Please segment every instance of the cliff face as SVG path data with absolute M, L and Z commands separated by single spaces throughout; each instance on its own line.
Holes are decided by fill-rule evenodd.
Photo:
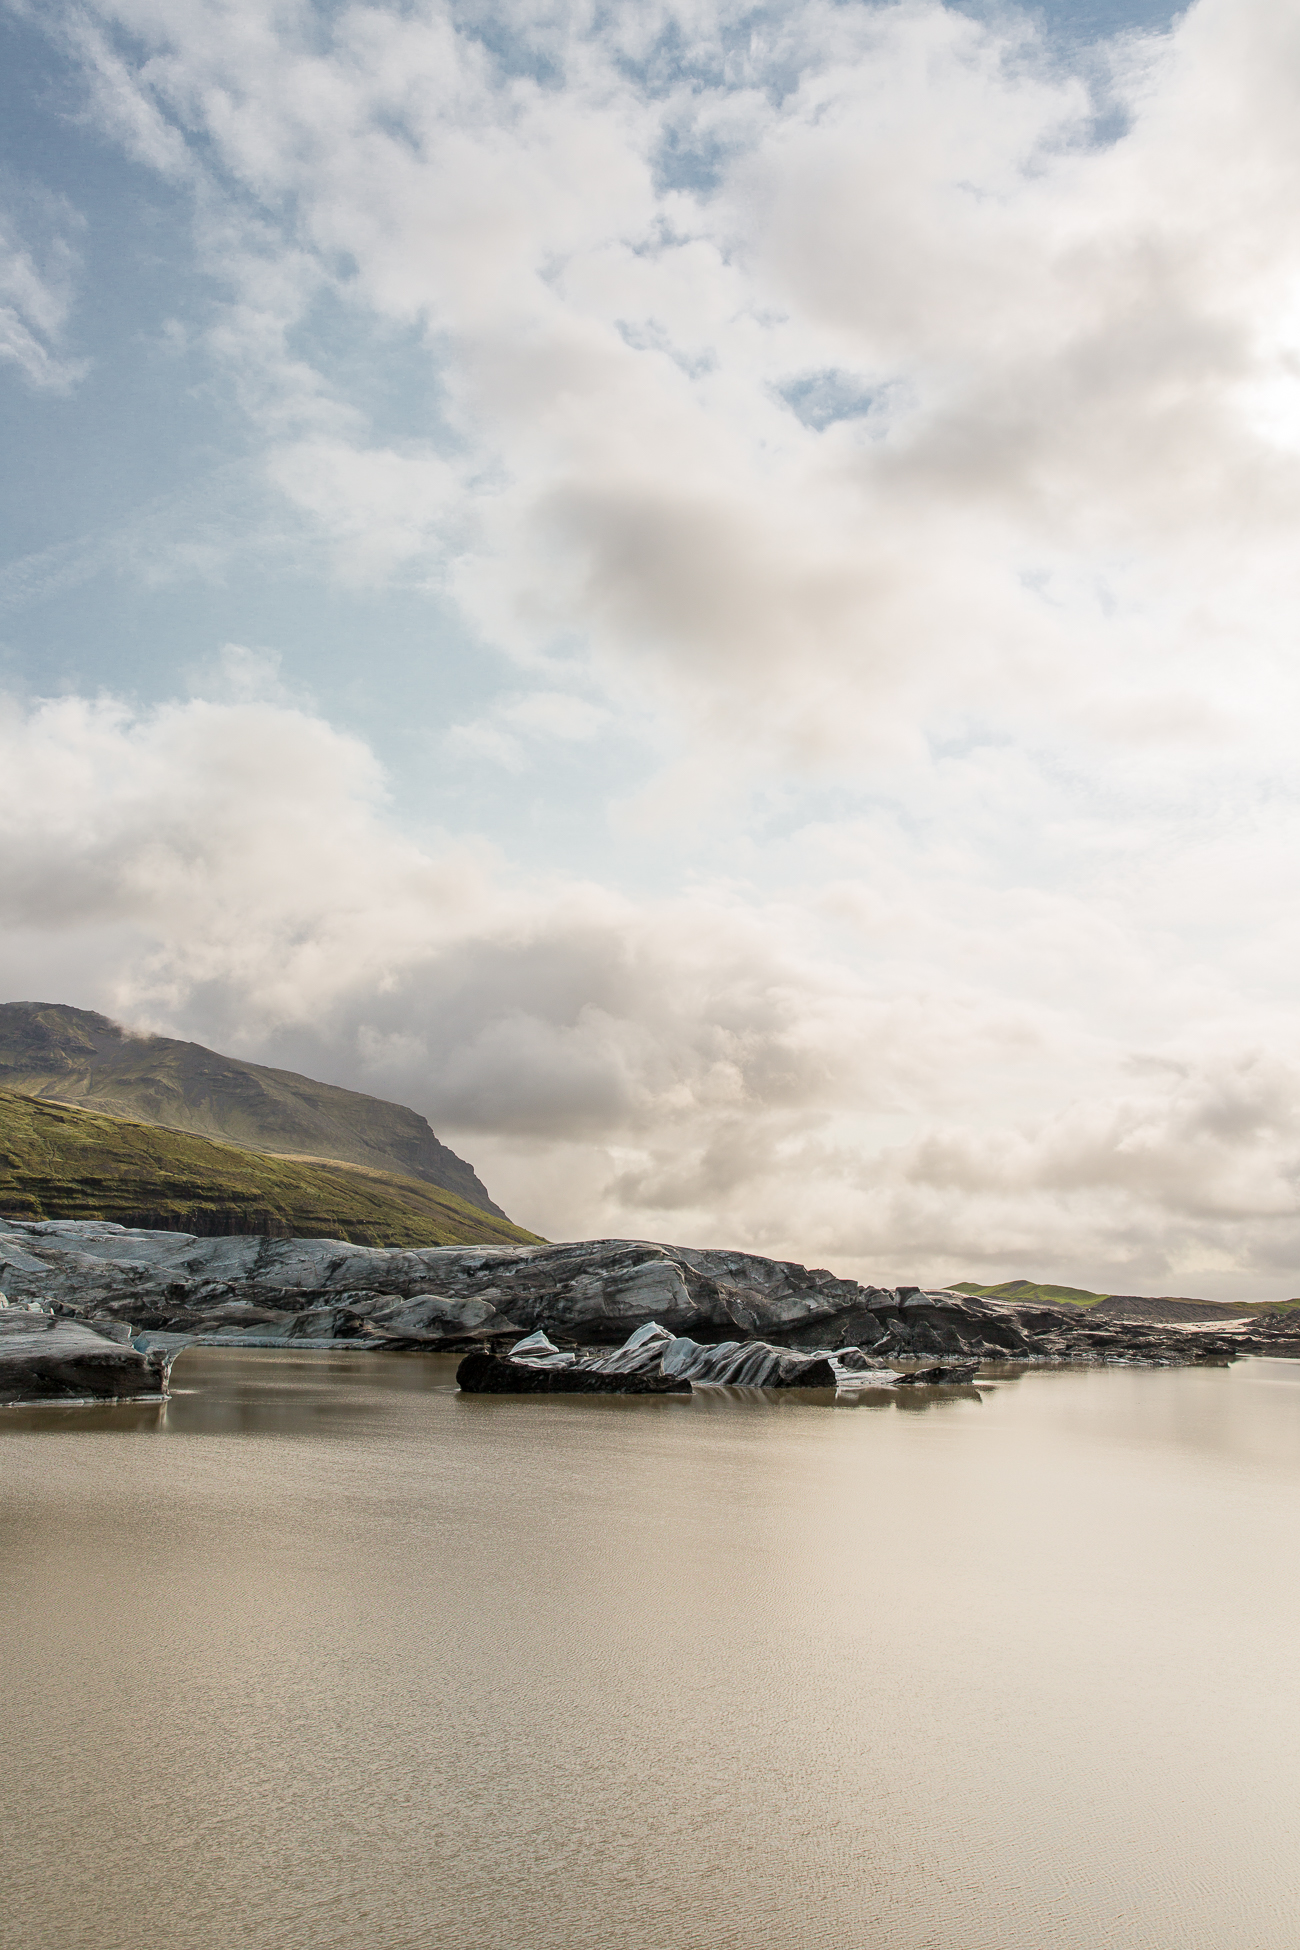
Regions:
M 424 1118 L 409 1108 L 288 1072 L 227 1057 L 199 1045 L 165 1037 L 132 1035 L 100 1014 L 59 1004 L 0 1003 L 0 1087 L 181 1131 L 228 1140 L 245 1148 L 283 1155 L 348 1162 L 434 1184 L 504 1221 L 507 1217 L 491 1199 L 472 1166 L 439 1141 Z

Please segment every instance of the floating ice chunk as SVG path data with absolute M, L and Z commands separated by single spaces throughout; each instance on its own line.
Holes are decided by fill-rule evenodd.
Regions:
M 507 1358 L 527 1366 L 553 1369 L 573 1366 L 577 1357 L 571 1352 L 563 1352 L 555 1347 L 543 1330 L 538 1330 L 510 1347 Z
M 618 1373 L 659 1372 L 665 1351 L 675 1343 L 670 1331 L 652 1320 L 635 1331 L 622 1346 L 611 1353 L 585 1361 L 580 1365 L 594 1372 L 612 1374 Z
M 669 1342 L 674 1338 L 669 1330 L 652 1320 L 644 1324 L 633 1332 L 623 1345 L 622 1352 L 628 1352 L 642 1347 L 651 1340 Z
M 559 1351 L 541 1329 L 517 1342 L 509 1351 L 509 1358 L 517 1358 L 534 1354 L 552 1354 Z

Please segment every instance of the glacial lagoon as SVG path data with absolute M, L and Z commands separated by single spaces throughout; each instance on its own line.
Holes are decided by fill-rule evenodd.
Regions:
M 1252 1358 L 1228 1368 L 986 1371 L 981 1388 L 840 1397 L 716 1390 L 651 1399 L 458 1396 L 454 1357 L 190 1350 L 177 1361 L 169 1402 L 0 1411 L 0 1589 L 8 1686 L 0 1793 L 6 1863 L 0 1942 L 21 1950 L 830 1950 L 1294 1950 L 1300 1904 L 1296 1811 L 1300 1769 L 1300 1363 Z

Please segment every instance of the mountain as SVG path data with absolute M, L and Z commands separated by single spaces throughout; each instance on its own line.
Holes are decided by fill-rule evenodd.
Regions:
M 1069 1286 L 1015 1279 L 992 1285 L 964 1282 L 953 1286 L 951 1290 L 972 1296 L 1004 1301 L 1008 1303 L 1035 1303 L 1051 1305 L 1074 1305 L 1091 1308 L 1107 1296 Z
M 368 1246 L 434 1246 L 538 1243 L 535 1236 L 434 1184 L 357 1164 L 301 1161 L 0 1088 L 0 1214 L 27 1219 L 107 1219 L 124 1225 L 214 1235 L 255 1233 L 276 1237 L 337 1238 Z
M 129 1032 L 97 1013 L 60 1004 L 0 1003 L 0 1087 L 174 1130 L 229 1140 L 246 1149 L 305 1159 L 348 1162 L 436 1185 L 508 1224 L 507 1216 L 491 1199 L 472 1167 L 439 1141 L 424 1118 L 408 1108 L 292 1073 L 224 1056 L 195 1043 Z
M 1097 1316 L 1112 1319 L 1149 1319 L 1167 1322 L 1237 1318 L 1246 1315 L 1264 1315 L 1300 1306 L 1297 1300 L 1273 1302 L 1215 1302 L 1188 1296 L 1150 1296 L 1102 1294 L 1067 1286 L 1016 1279 L 989 1286 L 965 1281 L 950 1290 L 975 1297 L 988 1298 L 1014 1305 L 1039 1304 L 1072 1305 L 1095 1310 Z

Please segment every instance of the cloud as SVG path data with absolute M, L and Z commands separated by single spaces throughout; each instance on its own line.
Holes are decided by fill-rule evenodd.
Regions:
M 613 714 L 605 707 L 571 693 L 552 690 L 538 690 L 501 697 L 490 716 L 453 726 L 446 735 L 445 747 L 452 756 L 460 754 L 497 763 L 509 771 L 520 771 L 531 757 L 549 758 L 555 746 L 586 744 L 613 724 Z
M 526 821 L 556 776 L 639 734 L 660 776 L 620 778 L 591 822 L 634 837 L 645 872 L 527 874 L 474 835 L 401 832 L 375 754 L 236 662 L 228 691 L 135 714 L 113 700 L 65 699 L 10 717 L 5 873 L 12 984 L 30 967 L 122 1012 L 411 1100 L 467 1147 L 507 1206 L 545 1232 L 633 1231 L 747 1244 L 881 1276 L 1053 1270 L 1092 1285 L 1295 1284 L 1298 1044 L 1293 1021 L 1297 573 L 1293 534 L 1300 454 L 1300 142 L 1290 97 L 1300 26 L 1266 0 L 1196 0 L 1171 30 L 1066 53 L 1014 8 L 978 20 L 938 4 L 789 6 L 756 19 L 724 0 L 578 11 L 96 0 L 74 22 L 101 129 L 193 194 L 196 261 L 221 293 L 192 340 L 235 385 L 271 492 L 337 584 L 458 604 L 463 640 L 514 666 L 438 748 L 488 762 Z M 367 373 L 400 346 L 412 383 L 382 412 Z
M 45 234 L 40 247 L 25 242 L 15 216 L 0 209 L 0 360 L 16 367 L 30 386 L 38 390 L 62 394 L 71 392 L 90 370 L 90 361 L 68 355 L 63 345 L 80 259 L 66 232 L 80 227 L 73 211 L 52 199 L 37 199 L 37 217 Z
M 388 448 L 357 448 L 338 438 L 318 437 L 279 445 L 268 456 L 268 477 L 299 510 L 314 518 L 332 543 L 335 573 L 350 583 L 364 586 L 386 583 L 409 566 L 436 576 L 439 557 L 446 552 L 445 539 L 463 526 L 456 472 L 433 452 L 403 452 Z
M 194 696 L 222 703 L 242 705 L 268 703 L 290 705 L 296 703 L 280 676 L 281 659 L 277 653 L 234 643 L 221 646 L 219 654 L 205 665 L 196 666 L 190 674 L 189 689 Z
M 1116 925 L 1086 888 L 1033 897 L 1023 886 L 971 885 L 968 856 L 881 828 L 796 835 L 781 897 L 723 884 L 639 903 L 593 883 L 522 876 L 483 845 L 449 838 L 417 845 L 391 823 L 382 771 L 365 746 L 302 709 L 254 697 L 170 704 L 140 714 L 108 698 L 9 707 L 0 724 L 3 987 L 77 1002 L 412 1103 L 475 1159 L 509 1209 L 553 1236 L 607 1233 L 741 1244 L 877 1277 L 947 1278 L 1044 1266 L 1099 1285 L 1282 1290 L 1300 1237 L 1300 1050 L 1283 976 L 1241 1005 L 1252 958 L 1214 968 L 1178 961 L 1204 904 L 1237 878 L 1243 834 L 1206 835 L 1197 885 L 1170 889 L 1158 845 L 1111 882 Z M 853 846 L 872 853 L 879 913 L 851 903 Z M 1258 924 L 1270 896 L 1245 886 L 1225 925 Z M 1290 922 L 1269 944 L 1289 968 L 1296 947 Z
M 1014 11 L 982 23 L 937 4 L 790 8 L 746 38 L 726 4 L 481 23 L 439 7 L 307 12 L 100 0 L 90 53 L 97 86 L 111 73 L 114 130 L 130 98 L 153 134 L 137 151 L 171 172 L 178 141 L 200 186 L 198 249 L 230 294 L 208 337 L 267 439 L 268 478 L 320 530 L 343 581 L 434 580 L 454 594 L 471 630 L 529 662 L 562 646 L 589 659 L 589 677 L 672 711 L 700 758 L 735 770 L 851 768 L 859 752 L 910 752 L 935 725 L 1030 715 L 1049 737 L 1100 724 L 1135 684 L 1233 645 L 1239 668 L 1264 677 L 1279 614 L 1297 602 L 1289 529 L 1297 486 L 1296 139 L 1275 75 L 1289 71 L 1295 25 L 1261 0 L 1199 0 L 1171 34 L 1131 38 L 1067 63 Z M 439 413 L 397 443 L 376 442 L 312 336 L 325 296 L 364 329 L 414 331 L 438 380 Z

